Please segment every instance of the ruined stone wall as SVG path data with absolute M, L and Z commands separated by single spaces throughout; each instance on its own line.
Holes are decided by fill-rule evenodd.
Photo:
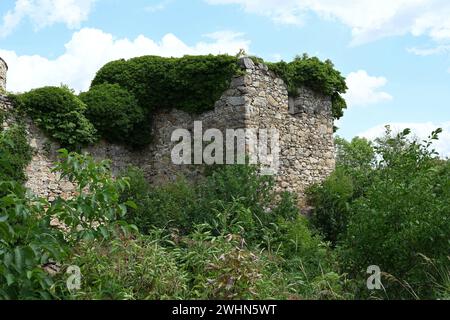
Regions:
M 170 153 L 177 142 L 171 142 L 172 133 L 177 129 L 185 129 L 193 131 L 194 121 L 202 121 L 204 131 L 211 128 L 218 129 L 225 133 L 226 129 L 277 129 L 280 134 L 280 166 L 276 178 L 278 191 L 290 191 L 299 195 L 301 201 L 304 197 L 304 190 L 308 186 L 323 179 L 333 171 L 335 166 L 333 136 L 333 122 L 330 97 L 323 96 L 305 88 L 300 88 L 298 98 L 289 98 L 286 85 L 262 64 L 254 64 L 250 59 L 244 58 L 240 63 L 246 68 L 245 74 L 232 79 L 230 87 L 216 103 L 214 110 L 198 115 L 192 115 L 175 109 L 159 111 L 154 117 L 153 128 L 153 143 L 141 151 L 131 151 L 122 146 L 101 142 L 84 150 L 99 160 L 111 159 L 113 172 L 116 174 L 132 165 L 142 168 L 147 178 L 151 183 L 160 184 L 176 180 L 181 174 L 191 180 L 200 177 L 204 166 L 188 165 L 173 165 Z M 30 142 L 35 150 L 33 159 L 27 170 L 29 179 L 27 186 L 35 193 L 52 199 L 58 196 L 70 196 L 73 188 L 68 181 L 59 181 L 58 175 L 51 172 L 59 146 L 48 140 L 42 132 L 30 121 L 28 127 Z M 5 106 L 6 99 L 2 98 L 0 105 Z
M 306 88 L 299 89 L 297 98 L 289 98 L 286 86 L 274 73 L 268 70 L 267 66 L 261 64 L 255 65 L 249 62 L 247 74 L 244 79 L 247 104 L 246 108 L 248 112 L 246 127 L 251 128 L 277 128 L 280 134 L 280 167 L 276 178 L 278 191 L 287 191 L 297 193 L 302 201 L 306 188 L 312 184 L 321 181 L 335 169 L 335 161 L 333 131 L 334 124 L 332 114 L 332 102 L 330 97 L 324 96 Z
M 0 94 L 5 91 L 6 91 L 6 83 L 7 73 L 8 67 L 5 61 L 1 58 L 0 59 Z

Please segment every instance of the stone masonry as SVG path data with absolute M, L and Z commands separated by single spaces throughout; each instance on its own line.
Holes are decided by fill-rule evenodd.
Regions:
M 303 205 L 305 188 L 326 178 L 335 169 L 335 161 L 333 137 L 333 120 L 331 108 L 331 98 L 318 94 L 307 88 L 299 88 L 298 97 L 294 98 L 288 96 L 287 88 L 283 81 L 262 64 L 255 64 L 250 58 L 242 58 L 240 62 L 246 74 L 232 78 L 230 87 L 215 104 L 214 110 L 198 115 L 191 115 L 176 109 L 159 111 L 154 117 L 153 128 L 153 143 L 141 151 L 131 151 L 123 146 L 110 144 L 103 141 L 84 150 L 100 160 L 107 159 L 111 160 L 113 173 L 117 174 L 131 165 L 141 167 L 150 183 L 162 184 L 176 180 L 180 175 L 192 180 L 202 177 L 203 165 L 173 165 L 170 152 L 177 143 L 171 141 L 173 131 L 180 128 L 193 131 L 194 121 L 202 121 L 204 131 L 211 128 L 218 129 L 225 134 L 225 129 L 277 129 L 280 134 L 280 170 L 275 177 L 278 191 L 288 191 L 296 193 Z M 28 128 L 30 143 L 35 151 L 33 159 L 27 170 L 28 178 L 27 187 L 38 195 L 47 197 L 51 200 L 59 196 L 70 196 L 74 189 L 69 182 L 59 180 L 58 174 L 52 172 L 59 146 L 46 138 L 44 134 L 29 121 Z M 0 97 L 0 107 L 4 109 L 11 107 L 6 97 Z
M 0 93 L 5 92 L 6 90 L 6 78 L 8 67 L 5 61 L 0 57 Z

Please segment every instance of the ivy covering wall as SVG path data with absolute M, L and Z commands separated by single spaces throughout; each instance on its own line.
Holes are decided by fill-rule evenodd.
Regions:
M 292 62 L 286 62 L 282 61 L 274 63 L 266 62 L 260 58 L 256 57 L 251 58 L 256 62 L 266 64 L 274 73 L 284 80 L 288 88 L 289 95 L 295 97 L 298 93 L 298 88 L 303 86 L 308 87 L 319 93 L 332 97 L 333 113 L 334 119 L 339 119 L 344 115 L 344 111 L 347 107 L 346 101 L 342 96 L 347 90 L 346 80 L 335 67 L 331 60 L 322 61 L 316 57 L 309 57 L 306 53 L 301 56 L 297 56 Z
M 49 136 L 66 147 L 71 149 L 96 142 L 100 136 L 114 143 L 119 143 L 136 148 L 149 144 L 152 138 L 151 125 L 155 110 L 176 108 L 186 112 L 199 114 L 213 109 L 216 102 L 229 87 L 233 77 L 244 73 L 236 56 L 222 55 L 207 55 L 205 56 L 185 56 L 181 58 L 167 58 L 156 56 L 146 56 L 125 60 L 119 60 L 108 63 L 99 70 L 93 80 L 89 91 L 77 96 L 66 87 L 47 87 L 30 91 L 17 97 L 17 102 Z M 291 62 L 266 63 L 270 69 L 286 82 L 290 95 L 295 96 L 299 87 L 305 86 L 325 95 L 333 97 L 333 115 L 336 120 L 342 117 L 346 104 L 341 95 L 347 91 L 345 79 L 329 60 L 324 62 L 315 57 L 304 55 L 296 58 Z M 258 62 L 264 62 L 260 58 L 253 58 Z

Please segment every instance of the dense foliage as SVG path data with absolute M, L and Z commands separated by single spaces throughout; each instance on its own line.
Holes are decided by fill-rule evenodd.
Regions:
M 85 114 L 103 138 L 113 143 L 126 143 L 131 140 L 135 131 L 140 130 L 140 126 L 142 126 L 145 119 L 145 113 L 138 104 L 134 96 L 126 90 L 115 84 L 103 84 L 94 87 L 86 93 L 79 94 L 80 99 L 86 104 L 87 108 Z
M 130 187 L 122 197 L 131 199 L 137 206 L 128 212 L 127 221 L 138 226 L 142 234 L 151 236 L 157 230 L 171 239 L 169 247 L 177 253 L 188 280 L 189 293 L 187 297 L 207 299 L 254 298 L 311 298 L 318 297 L 326 299 L 351 297 L 342 290 L 347 285 L 345 278 L 338 273 L 335 256 L 327 244 L 311 232 L 308 221 L 300 215 L 293 198 L 290 194 L 278 195 L 273 191 L 274 183 L 271 177 L 258 175 L 256 168 L 251 166 L 223 166 L 212 170 L 209 176 L 194 185 L 182 180 L 160 187 L 153 187 L 148 184 L 139 170 L 131 168 L 123 175 L 130 177 Z M 234 279 L 241 279 L 232 286 L 227 285 Z
M 258 243 L 263 241 L 265 231 L 269 232 L 273 224 L 295 220 L 299 216 L 299 211 L 292 196 L 286 194 L 278 201 L 273 191 L 274 183 L 272 177 L 259 175 L 256 167 L 250 166 L 223 166 L 213 170 L 205 180 L 195 185 L 190 184 L 183 180 L 160 187 L 153 187 L 148 184 L 139 170 L 131 168 L 123 175 L 130 177 L 131 189 L 124 196 L 138 204 L 138 208 L 129 212 L 129 221 L 140 227 L 142 232 L 146 233 L 154 227 L 165 228 L 177 228 L 184 234 L 191 232 L 195 225 L 206 223 L 213 227 L 215 234 L 244 232 L 246 241 L 254 240 Z
M 28 143 L 26 134 L 23 124 L 18 123 L 5 130 L 0 127 L 0 181 L 10 181 L 23 182 L 26 178 L 24 172 L 25 168 L 31 160 L 32 156 L 32 150 Z M 2 123 L 1 116 L 0 117 L 0 123 Z
M 67 87 L 45 87 L 44 88 L 36 89 L 20 95 L 15 98 L 16 105 L 30 115 L 37 126 L 39 127 L 52 138 L 63 146 L 73 149 L 95 142 L 97 138 L 96 131 L 94 127 L 84 114 L 86 107 L 83 102 L 76 97 Z
M 168 58 L 156 56 L 145 56 L 124 60 L 119 60 L 108 63 L 99 70 L 92 82 L 90 90 L 77 96 L 68 87 L 46 87 L 33 90 L 15 97 L 16 104 L 29 114 L 38 126 L 63 147 L 73 150 L 97 141 L 99 135 L 110 142 L 123 144 L 135 148 L 140 148 L 150 143 L 152 139 L 152 121 L 155 113 L 162 109 L 176 108 L 191 113 L 200 113 L 214 109 L 216 102 L 229 87 L 232 77 L 242 73 L 237 57 L 226 55 L 186 56 L 180 58 Z M 307 86 L 319 93 L 333 97 L 333 115 L 337 120 L 341 117 L 346 106 L 345 100 L 340 96 L 347 91 L 345 80 L 329 60 L 322 62 L 318 58 L 305 56 L 295 58 L 292 62 L 267 63 L 270 69 L 280 76 L 287 84 L 290 95 L 298 95 L 297 88 Z
M 387 297 L 405 297 L 438 298 L 440 293 L 436 288 L 445 284 L 448 279 L 450 220 L 449 214 L 450 202 L 450 161 L 439 160 L 431 149 L 431 142 L 438 138 L 439 130 L 432 134 L 429 141 L 420 142 L 408 138 L 411 131 L 407 130 L 395 136 L 388 130 L 387 135 L 374 145 L 357 138 L 351 144 L 338 139 L 339 163 L 336 173 L 321 185 L 312 188 L 310 200 L 316 209 L 313 221 L 316 227 L 330 240 L 334 241 L 340 252 L 343 267 L 355 277 L 371 265 L 378 265 L 385 274 L 384 283 Z
M 409 130 L 396 136 L 390 134 L 372 144 L 361 138 L 348 142 L 338 138 L 338 167 L 336 173 L 321 185 L 311 189 L 310 196 L 316 210 L 312 223 L 300 215 L 291 194 L 275 194 L 271 177 L 259 176 L 253 166 L 227 166 L 214 168 L 205 179 L 192 184 L 182 180 L 163 186 L 150 186 L 138 169 L 130 168 L 121 178 L 113 179 L 107 162 L 96 163 L 89 157 L 63 151 L 61 163 L 55 168 L 78 187 L 75 197 L 51 202 L 28 194 L 20 184 L 13 182 L 0 182 L 0 294 L 2 298 L 93 299 L 336 299 L 371 298 L 450 298 L 448 247 L 450 224 L 448 219 L 450 162 L 437 159 L 428 142 L 422 143 L 408 139 Z M 366 285 L 367 267 L 378 264 L 383 272 L 383 291 L 368 291 Z M 67 290 L 65 269 L 78 265 L 82 274 L 80 290 Z M 333 242 L 333 248 L 315 232 L 314 227 Z M 431 136 L 431 140 L 437 138 L 438 131 Z
M 29 193 L 22 185 L 26 178 L 24 171 L 32 156 L 23 124 L 19 123 L 0 129 L 0 299 L 343 299 L 366 298 L 408 299 L 413 298 L 450 299 L 450 216 L 450 161 L 438 158 L 431 146 L 442 130 L 432 133 L 427 141 L 412 140 L 409 129 L 395 135 L 388 129 L 384 137 L 372 142 L 359 138 L 347 141 L 337 137 L 337 169 L 324 183 L 309 188 L 308 198 L 315 211 L 310 220 L 300 215 L 295 195 L 275 192 L 273 177 L 259 175 L 256 166 L 224 166 L 209 168 L 205 178 L 193 183 L 183 179 L 161 186 L 151 186 L 140 170 L 132 167 L 113 179 L 108 162 L 96 162 L 90 157 L 62 150 L 55 170 L 77 187 L 73 197 L 59 198 L 52 202 Z M 176 106 L 190 112 L 201 112 L 216 98 L 194 104 L 195 97 L 206 90 L 220 94 L 236 70 L 235 58 L 226 56 L 176 59 L 146 57 L 110 63 L 100 71 L 90 90 L 79 98 L 66 88 L 46 87 L 15 97 L 20 109 L 26 111 L 52 138 L 73 149 L 97 139 L 93 122 L 102 136 L 115 142 L 140 145 L 150 137 L 146 129 L 156 108 Z M 289 64 L 282 62 L 270 67 L 283 75 L 292 90 L 299 85 L 307 85 L 323 93 L 338 96 L 345 91 L 345 82 L 329 63 L 304 56 Z M 382 271 L 383 291 L 369 291 L 366 286 L 367 267 L 378 265 Z M 71 266 L 79 266 L 82 276 L 80 290 L 68 290 L 65 271 Z
M 65 283 L 61 283 L 47 270 L 52 267 L 58 269 L 58 265 L 68 259 L 72 254 L 73 247 L 84 241 L 108 239 L 117 237 L 118 231 L 122 234 L 133 229 L 119 219 L 126 214 L 127 205 L 119 202 L 119 193 L 123 191 L 127 184 L 125 179 L 113 180 L 106 162 L 96 164 L 90 157 L 71 154 L 64 151 L 60 154 L 62 159 L 56 170 L 78 186 L 79 194 L 73 198 L 67 200 L 60 198 L 51 204 L 45 199 L 36 197 L 30 194 L 17 182 L 0 181 L 0 299 L 48 299 L 62 297 L 67 294 Z M 57 227 L 52 222 L 57 221 Z
M 98 86 L 103 86 L 103 91 L 106 84 L 119 86 L 128 92 L 128 99 L 134 96 L 138 104 L 135 114 L 129 114 L 132 119 L 126 118 L 136 125 L 136 130 L 129 130 L 127 123 L 122 123 L 123 117 L 115 117 L 116 120 L 109 124 L 107 122 L 100 130 L 113 130 L 112 125 L 127 133 L 124 138 L 128 144 L 138 148 L 151 142 L 151 124 L 154 113 L 158 110 L 166 108 L 176 108 L 191 113 L 200 113 L 214 108 L 214 104 L 228 87 L 232 78 L 239 70 L 236 57 L 225 55 L 185 56 L 181 58 L 167 58 L 155 56 L 146 56 L 125 60 L 121 60 L 110 62 L 100 69 L 93 81 L 88 95 L 92 95 L 90 92 L 99 92 Z M 117 109 L 117 104 L 109 103 L 98 104 L 93 108 L 101 108 L 105 114 L 110 111 L 114 115 Z M 139 113 L 139 121 L 133 117 Z M 93 106 L 96 101 L 91 101 Z M 123 105 L 122 110 L 127 108 Z M 125 95 L 122 91 L 121 96 Z
M 0 231 L 2 238 L 0 245 L 0 297 L 6 299 L 220 299 L 318 298 L 331 299 L 351 297 L 344 292 L 346 279 L 333 271 L 336 261 L 326 244 L 310 232 L 306 219 L 292 216 L 293 207 L 288 200 L 283 200 L 272 212 L 271 222 L 252 222 L 251 211 L 245 208 L 245 197 L 235 198 L 241 191 L 233 186 L 245 171 L 255 189 L 247 197 L 259 199 L 256 192 L 267 187 L 251 168 L 243 167 L 216 171 L 212 179 L 225 182 L 216 192 L 224 199 L 217 199 L 217 210 L 213 209 L 206 217 L 212 223 L 197 223 L 188 216 L 180 220 L 188 224 L 179 227 L 176 222 L 169 228 L 147 225 L 139 234 L 137 228 L 120 219 L 134 220 L 141 205 L 122 198 L 132 190 L 142 190 L 143 184 L 137 177 L 112 179 L 107 162 L 96 163 L 89 157 L 61 151 L 62 160 L 55 169 L 78 187 L 77 196 L 67 199 L 60 198 L 53 202 L 30 195 L 17 183 L 1 182 Z M 69 276 L 64 273 L 71 266 L 80 267 L 82 277 L 80 290 L 69 290 L 66 284 Z M 167 197 L 162 192 L 151 194 L 160 197 L 162 216 L 171 217 L 174 198 Z M 254 236 L 257 227 L 265 237 L 260 239 Z M 225 177 L 234 180 L 228 186 Z M 246 211 L 242 217 L 237 214 Z M 148 190 L 156 189 L 143 186 Z
M 145 56 L 126 60 L 120 60 L 109 63 L 99 70 L 95 78 L 92 82 L 92 87 L 103 83 L 117 84 L 134 94 L 142 107 L 149 112 L 162 108 L 176 108 L 189 112 L 200 113 L 207 110 L 211 110 L 224 91 L 228 89 L 231 79 L 239 70 L 236 57 L 225 55 L 209 56 L 185 56 L 181 58 L 167 58 L 156 56 Z

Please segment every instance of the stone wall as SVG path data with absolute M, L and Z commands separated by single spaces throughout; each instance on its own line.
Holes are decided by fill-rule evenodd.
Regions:
M 335 166 L 334 141 L 333 137 L 334 127 L 331 98 L 318 94 L 307 88 L 300 88 L 296 99 L 289 98 L 287 89 L 283 81 L 275 76 L 265 65 L 253 65 L 249 63 L 248 73 L 245 77 L 245 89 L 248 102 L 246 107 L 248 111 L 246 127 L 251 128 L 277 128 L 280 133 L 280 170 L 276 177 L 278 191 L 287 191 L 297 193 L 302 200 L 306 187 L 322 180 L 334 170 Z
M 216 103 L 214 110 L 198 115 L 191 115 L 178 110 L 162 110 L 155 114 L 152 131 L 154 139 L 152 144 L 140 151 L 130 151 L 126 147 L 107 143 L 103 141 L 84 150 L 98 159 L 111 159 L 114 174 L 132 165 L 142 168 L 147 178 L 151 183 L 160 184 L 176 180 L 179 175 L 186 176 L 190 181 L 200 177 L 204 166 L 188 165 L 177 166 L 172 163 L 171 156 L 172 149 L 177 143 L 171 141 L 173 131 L 177 129 L 186 129 L 192 132 L 194 127 L 194 121 L 202 121 L 204 131 L 211 128 L 218 129 L 225 134 L 225 129 L 277 129 L 280 133 L 280 167 L 276 178 L 278 191 L 289 191 L 297 193 L 303 201 L 305 187 L 323 179 L 333 171 L 335 166 L 333 136 L 333 122 L 331 110 L 331 99 L 304 88 L 299 89 L 299 96 L 295 99 L 289 98 L 285 83 L 268 70 L 267 66 L 253 63 L 250 59 L 244 58 L 240 61 L 246 71 L 244 75 L 233 78 L 229 88 Z M 33 159 L 27 170 L 29 179 L 27 186 L 35 193 L 52 199 L 58 196 L 70 196 L 74 188 L 66 181 L 59 181 L 58 175 L 51 172 L 55 161 L 58 145 L 48 140 L 42 132 L 30 120 L 28 127 L 30 142 L 35 150 Z M 7 99 L 0 98 L 0 105 L 7 106 Z
M 6 79 L 8 67 L 5 61 L 0 57 L 0 93 L 6 91 Z

